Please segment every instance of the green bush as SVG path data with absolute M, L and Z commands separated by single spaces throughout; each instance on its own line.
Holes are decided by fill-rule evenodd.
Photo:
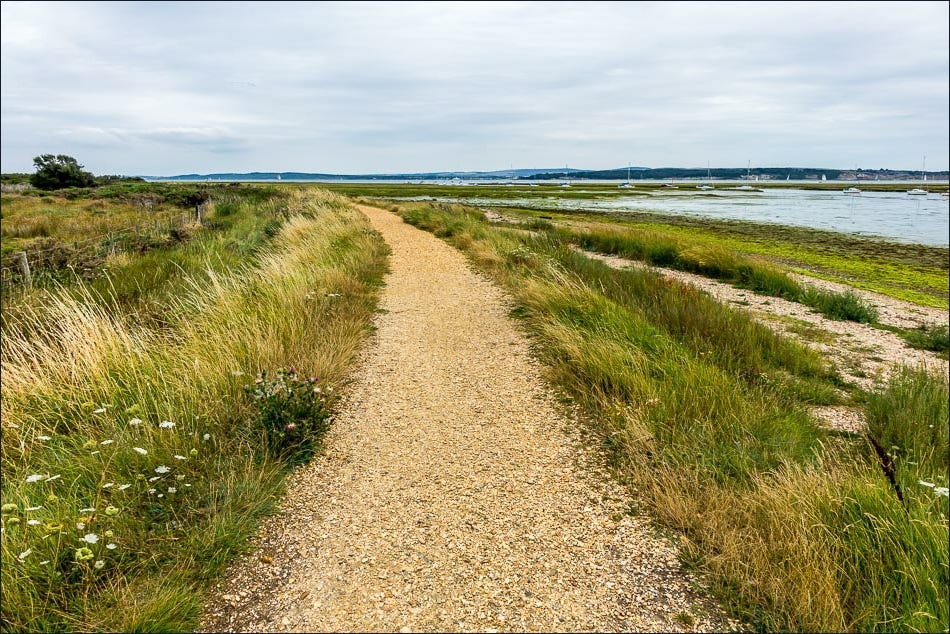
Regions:
M 256 424 L 264 436 L 267 447 L 273 456 L 303 461 L 311 457 L 329 425 L 328 393 L 332 393 L 332 388 L 320 388 L 318 378 L 301 377 L 292 366 L 290 369 L 279 368 L 271 379 L 265 371 L 260 374 L 253 385 L 245 385 L 245 390 L 254 402 L 258 411 Z
M 37 171 L 30 178 L 31 184 L 38 189 L 47 190 L 53 190 L 71 187 L 92 187 L 95 183 L 95 177 L 90 173 L 82 170 L 83 166 L 78 164 L 75 158 L 65 155 L 45 154 L 34 158 L 34 165 Z

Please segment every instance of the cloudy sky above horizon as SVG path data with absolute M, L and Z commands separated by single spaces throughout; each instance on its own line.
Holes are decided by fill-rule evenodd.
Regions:
M 604 169 L 627 165 L 692 167 L 791 166 L 920 170 L 946 170 L 950 161 L 950 5 L 946 2 L 763 3 L 717 2 L 287 3 L 17 2 L 0 4 L 0 158 L 3 172 L 33 172 L 32 157 L 45 153 L 70 154 L 96 174 L 168 175 L 197 172 L 287 171 L 364 173 L 561 167 Z

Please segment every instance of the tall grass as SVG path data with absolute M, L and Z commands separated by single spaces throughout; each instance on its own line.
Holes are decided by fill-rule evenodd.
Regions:
M 948 627 L 947 399 L 946 378 L 903 371 L 884 392 L 864 397 L 870 421 L 870 439 L 829 434 L 807 415 L 808 404 L 832 400 L 837 379 L 808 350 L 770 333 L 758 331 L 749 318 L 680 285 L 643 271 L 614 270 L 570 250 L 571 237 L 552 233 L 533 237 L 522 231 L 491 227 L 474 212 L 446 205 L 403 205 L 398 208 L 406 221 L 445 237 L 508 288 L 520 306 L 516 312 L 533 335 L 551 380 L 578 403 L 598 432 L 619 476 L 631 485 L 642 505 L 664 524 L 680 531 L 686 559 L 707 572 L 715 592 L 736 614 L 765 630 L 844 631 L 942 631 Z M 902 497 L 898 498 L 873 445 L 883 445 L 896 462 Z
M 590 229 L 579 231 L 557 228 L 556 232 L 559 238 L 577 244 L 585 249 L 643 261 L 656 266 L 672 268 L 724 281 L 760 294 L 784 298 L 810 306 L 831 319 L 871 323 L 877 320 L 877 309 L 853 292 L 840 293 L 811 287 L 803 287 L 784 273 L 768 265 L 739 256 L 725 249 L 698 244 L 691 244 L 646 230 L 624 229 Z
M 287 203 L 287 217 L 264 252 L 247 265 L 185 275 L 161 306 L 170 317 L 159 326 L 144 324 L 88 289 L 52 294 L 40 305 L 27 307 L 5 326 L 2 360 L 2 487 L 3 517 L 0 625 L 4 631 L 75 630 L 194 630 L 204 586 L 244 544 L 279 492 L 284 465 L 269 453 L 243 388 L 258 372 L 290 365 L 331 385 L 340 383 L 368 328 L 385 262 L 385 245 L 340 197 L 311 190 L 295 193 Z

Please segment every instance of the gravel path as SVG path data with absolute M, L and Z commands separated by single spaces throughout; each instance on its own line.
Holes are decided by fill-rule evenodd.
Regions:
M 652 531 L 646 518 L 625 513 L 631 501 L 608 477 L 543 384 L 524 338 L 507 315 L 508 301 L 493 284 L 470 270 L 461 254 L 429 234 L 406 225 L 394 214 L 370 207 L 360 207 L 394 250 L 375 336 L 364 352 L 341 412 L 328 437 L 325 454 L 292 475 L 279 514 L 267 521 L 256 540 L 255 551 L 232 568 L 204 613 L 205 631 L 720 631 L 736 627 L 678 565 L 675 545 Z

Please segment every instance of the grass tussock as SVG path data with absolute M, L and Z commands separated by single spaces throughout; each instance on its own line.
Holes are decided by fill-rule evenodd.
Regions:
M 114 293 L 80 285 L 33 299 L 4 321 L 2 364 L 2 586 L 0 613 L 3 631 L 78 630 L 137 631 L 193 629 L 204 586 L 244 545 L 276 498 L 287 463 L 268 448 L 267 431 L 244 387 L 260 372 L 290 366 L 328 388 L 339 384 L 368 330 L 385 261 L 385 244 L 340 197 L 310 189 L 289 196 L 282 216 L 258 217 L 253 201 L 224 215 L 235 228 L 212 236 L 182 261 L 178 276 L 148 278 L 147 267 L 129 261 L 122 277 L 129 285 L 143 284 L 141 296 L 132 297 L 119 282 Z M 256 254 L 243 263 L 223 262 L 220 255 L 253 243 Z M 154 322 L 138 320 L 142 302 L 166 317 Z M 272 226 L 273 238 L 263 236 L 266 226 Z
M 661 522 L 679 531 L 687 561 L 707 572 L 715 593 L 739 616 L 764 630 L 841 631 L 945 631 L 948 626 L 948 422 L 946 378 L 904 370 L 880 393 L 861 395 L 871 424 L 868 437 L 845 437 L 824 431 L 808 416 L 808 405 L 834 402 L 841 397 L 839 380 L 810 350 L 756 326 L 750 318 L 683 286 L 641 270 L 614 270 L 571 249 L 577 236 L 548 231 L 533 236 L 521 230 L 489 226 L 478 214 L 457 206 L 406 204 L 399 211 L 408 222 L 446 238 L 508 289 L 519 305 L 515 312 L 538 343 L 536 349 L 552 380 L 586 412 L 619 476 L 636 488 L 641 503 Z M 732 269 L 727 254 L 687 254 L 707 271 Z M 641 247 L 647 257 L 672 259 L 671 249 Z M 746 280 L 772 278 L 746 271 Z M 884 447 L 883 462 L 874 445 Z
M 831 319 L 873 323 L 878 316 L 875 308 L 853 292 L 837 292 L 802 286 L 783 272 L 762 262 L 742 257 L 728 250 L 707 245 L 684 242 L 671 237 L 646 230 L 605 228 L 581 231 L 557 229 L 560 239 L 574 243 L 585 249 L 643 261 L 655 266 L 671 268 L 701 275 L 733 284 L 757 293 L 786 299 L 808 305 Z

